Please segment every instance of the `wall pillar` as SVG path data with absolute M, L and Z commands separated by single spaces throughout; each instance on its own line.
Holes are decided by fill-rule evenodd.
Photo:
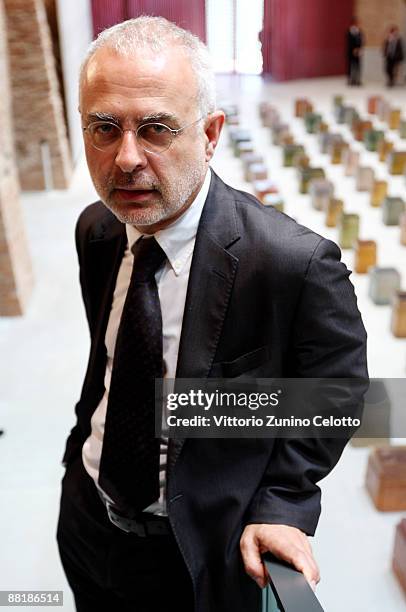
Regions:
M 8 34 L 12 96 L 12 104 L 14 119 L 17 164 L 22 190 L 40 190 L 48 188 L 64 189 L 68 187 L 72 171 L 71 160 L 64 113 L 52 47 L 52 42 L 45 9 L 42 0 L 5 0 L 6 17 Z
M 32 290 L 33 282 L 31 263 L 28 251 L 19 199 L 19 186 L 15 163 L 10 100 L 9 75 L 6 40 L 7 40 L 3 2 L 0 0 L 0 81 L 2 85 L 2 92 L 0 98 L 0 170 L 0 316 L 11 316 L 23 314 Z

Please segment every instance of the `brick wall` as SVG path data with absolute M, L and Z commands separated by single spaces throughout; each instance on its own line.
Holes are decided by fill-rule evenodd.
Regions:
M 61 57 L 60 40 L 58 22 L 58 15 L 57 0 L 43 0 L 48 24 L 51 37 L 53 54 L 59 89 L 64 112 L 65 123 L 67 126 L 67 113 L 63 78 L 62 59 Z
M 369 47 L 381 47 L 385 35 L 389 26 L 394 25 L 398 25 L 402 33 L 405 34 L 406 20 L 406 4 L 404 0 L 356 0 L 355 5 L 355 14 L 360 18 L 360 24 L 366 36 L 366 45 Z
M 0 123 L 0 316 L 10 316 L 22 314 L 28 301 L 32 289 L 33 281 L 31 264 L 28 252 L 19 200 L 19 187 L 14 154 L 9 82 L 9 73 L 7 57 L 6 36 L 3 1 L 0 0 L 0 81 L 2 85 L 2 90 L 0 98 L 0 115 L 2 119 Z
M 68 188 L 72 169 L 63 108 L 52 48 L 52 43 L 43 0 L 4 0 L 6 12 L 12 91 L 12 101 L 14 120 L 17 163 L 21 187 L 26 190 L 40 190 L 47 187 L 61 189 Z M 44 160 L 48 158 L 50 162 L 44 169 Z

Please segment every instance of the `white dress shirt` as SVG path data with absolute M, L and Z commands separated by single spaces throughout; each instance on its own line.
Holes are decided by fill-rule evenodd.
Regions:
M 190 268 L 197 230 L 203 208 L 210 186 L 211 174 L 210 169 L 206 174 L 202 187 L 191 205 L 173 224 L 155 233 L 155 238 L 167 256 L 165 263 L 157 272 L 155 276 L 157 284 L 162 314 L 163 336 L 163 353 L 165 378 L 175 379 L 181 330 Z M 104 428 L 113 363 L 114 349 L 119 325 L 133 266 L 133 255 L 130 249 L 142 234 L 134 226 L 126 225 L 127 245 L 118 274 L 105 339 L 107 359 L 104 383 L 105 392 L 91 419 L 91 433 L 82 447 L 82 457 L 85 468 L 105 498 L 110 499 L 98 484 L 99 470 L 103 441 Z M 167 439 L 161 438 L 160 500 L 150 506 L 145 510 L 159 514 L 166 514 L 165 498 Z

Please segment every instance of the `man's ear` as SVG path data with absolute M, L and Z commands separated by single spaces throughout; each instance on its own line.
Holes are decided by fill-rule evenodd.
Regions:
M 206 162 L 210 161 L 214 154 L 215 149 L 217 145 L 224 122 L 225 116 L 222 110 L 217 110 L 207 116 L 205 128 L 206 140 Z

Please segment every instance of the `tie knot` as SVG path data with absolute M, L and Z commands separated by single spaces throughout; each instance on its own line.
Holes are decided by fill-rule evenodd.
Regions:
M 166 258 L 165 252 L 162 249 L 154 237 L 150 238 L 141 237 L 133 246 L 131 249 L 134 255 L 133 274 L 133 279 L 141 282 L 145 282 L 152 278 L 160 266 Z

